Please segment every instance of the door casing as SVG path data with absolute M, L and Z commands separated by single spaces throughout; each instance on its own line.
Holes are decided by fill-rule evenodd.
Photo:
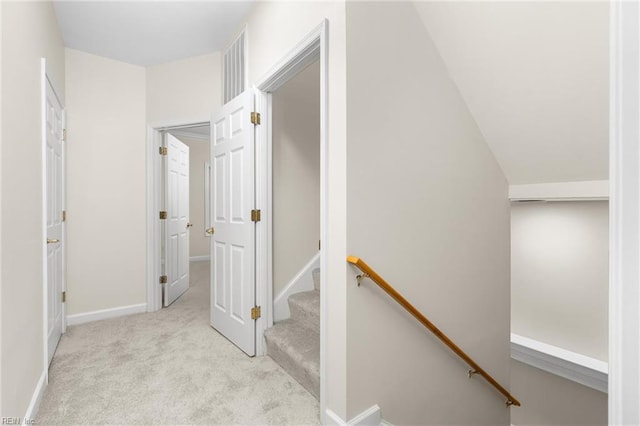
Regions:
M 327 265 L 328 205 L 328 70 L 328 21 L 325 19 L 310 33 L 276 63 L 254 86 L 256 90 L 256 110 L 262 115 L 262 124 L 256 128 L 256 204 L 262 211 L 262 220 L 256 228 L 256 303 L 263 307 L 263 316 L 256 321 L 256 355 L 264 355 L 266 351 L 266 343 L 264 339 L 264 331 L 273 325 L 273 257 L 272 178 L 272 93 L 313 62 L 319 61 L 320 69 L 320 223 L 320 237 L 322 242 L 320 250 L 321 288 L 327 289 L 326 276 Z M 321 291 L 320 316 L 320 411 L 323 424 L 325 423 L 326 403 L 326 335 L 327 303 L 326 291 Z
M 159 218 L 159 211 L 162 210 L 163 196 L 162 159 L 159 150 L 163 143 L 163 132 L 184 128 L 207 125 L 211 124 L 209 118 L 198 118 L 193 120 L 181 121 L 171 121 L 160 123 L 155 123 L 147 126 L 146 161 L 146 243 L 147 247 L 146 254 L 146 278 L 147 312 L 154 312 L 162 308 L 162 290 L 159 279 L 162 274 L 161 254 L 162 246 L 162 224 Z

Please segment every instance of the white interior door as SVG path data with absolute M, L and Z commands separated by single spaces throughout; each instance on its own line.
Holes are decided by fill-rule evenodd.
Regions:
M 166 140 L 167 154 L 166 181 L 166 241 L 165 245 L 166 253 L 165 271 L 167 278 L 164 294 L 164 306 L 168 306 L 187 290 L 189 286 L 189 232 L 191 225 L 189 221 L 189 147 L 170 134 L 166 134 Z
M 64 228 L 63 224 L 64 180 L 63 116 L 63 108 L 48 80 L 46 86 L 46 171 L 46 209 L 47 265 L 46 275 L 47 289 L 47 339 L 48 361 L 51 362 L 63 330 L 63 265 L 64 253 L 63 248 Z
M 213 115 L 211 123 L 211 139 L 212 195 L 211 226 L 215 229 L 211 239 L 211 325 L 250 356 L 255 356 L 255 323 L 250 312 L 255 305 L 255 224 L 250 216 L 255 204 L 254 126 L 250 119 L 253 103 L 253 93 L 246 91 L 222 107 L 220 112 Z

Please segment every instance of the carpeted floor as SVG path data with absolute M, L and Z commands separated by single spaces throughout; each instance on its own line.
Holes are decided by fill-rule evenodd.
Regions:
M 36 419 L 39 425 L 136 424 L 287 424 L 292 425 L 319 424 L 319 409 L 317 400 L 268 357 L 249 358 L 209 326 L 209 311 L 208 262 L 191 263 L 191 288 L 171 306 L 155 313 L 135 315 L 69 327 L 61 340 L 50 369 L 50 380 Z

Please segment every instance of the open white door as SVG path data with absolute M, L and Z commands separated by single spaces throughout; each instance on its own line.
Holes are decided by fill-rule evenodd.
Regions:
M 252 91 L 245 91 L 222 107 L 220 112 L 213 115 L 211 123 L 211 139 L 212 195 L 211 224 L 213 233 L 211 239 L 211 325 L 227 338 L 250 356 L 255 356 L 255 322 L 252 318 L 252 310 L 255 305 L 255 223 L 251 220 L 255 202 L 254 125 L 250 122 L 254 99 Z
M 47 339 L 48 361 L 51 362 L 61 336 L 63 328 L 63 247 L 64 229 L 63 225 L 64 165 L 63 132 L 63 107 L 50 84 L 47 80 L 46 89 L 46 162 L 46 198 L 47 266 L 46 274 L 47 290 Z
M 166 134 L 167 161 L 166 172 L 166 218 L 165 247 L 166 259 L 165 270 L 167 278 L 164 293 L 164 307 L 168 306 L 187 290 L 189 286 L 189 230 L 191 226 L 189 219 L 189 147 L 170 134 Z

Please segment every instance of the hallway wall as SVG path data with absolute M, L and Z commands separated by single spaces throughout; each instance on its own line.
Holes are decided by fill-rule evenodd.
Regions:
M 146 303 L 146 127 L 144 123 L 200 119 L 209 121 L 210 113 L 220 105 L 219 54 L 211 54 L 146 68 L 66 48 L 68 95 L 68 136 L 69 140 L 68 173 L 69 248 L 68 253 L 68 315 L 84 313 Z
M 523 406 L 511 410 L 511 424 L 516 426 L 533 425 L 537 426 L 598 425 L 607 425 L 608 401 L 608 395 L 593 389 L 517 361 L 511 359 L 511 391 L 523 401 Z
M 145 68 L 70 49 L 66 49 L 67 83 L 67 95 L 68 161 L 67 165 L 68 221 L 67 269 L 68 279 L 67 315 L 145 303 L 146 226 L 145 183 Z
M 190 122 L 194 120 L 209 121 L 212 113 L 221 106 L 221 71 L 220 52 L 204 55 L 153 66 L 146 68 L 146 100 L 147 110 L 146 123 L 152 124 L 172 122 L 179 123 Z
M 316 62 L 289 81 L 273 95 L 272 115 L 273 129 L 272 143 L 273 157 L 273 293 L 274 299 L 295 275 L 317 254 L 320 235 L 320 82 L 319 63 Z
M 2 204 L 0 254 L 0 292 L 2 296 L 0 310 L 0 374 L 1 382 L 0 417 L 23 417 L 40 380 L 44 380 L 45 368 L 43 341 L 43 234 L 42 213 L 43 207 L 41 113 L 41 69 L 40 60 L 43 56 L 47 61 L 47 71 L 59 95 L 64 98 L 65 88 L 64 46 L 51 2 L 4 2 L 0 3 L 0 37 L 2 41 L 0 63 L 1 71 L 0 164 L 0 197 Z
M 456 87 L 412 3 L 347 3 L 348 188 L 348 254 L 361 257 L 504 386 L 509 387 L 509 332 L 510 296 L 509 267 L 509 210 L 507 181 Z M 350 267 L 347 275 L 348 371 L 348 408 L 350 417 L 377 403 L 384 419 L 393 424 L 509 425 L 509 409 L 505 409 L 505 399 L 480 378 L 467 379 L 467 366 L 368 279 L 360 288 L 355 283 L 356 269 Z
M 531 203 L 513 203 L 511 207 L 511 282 L 512 296 L 511 331 L 516 334 L 543 342 L 606 362 L 608 358 L 609 229 L 608 201 L 571 201 L 565 202 Z

